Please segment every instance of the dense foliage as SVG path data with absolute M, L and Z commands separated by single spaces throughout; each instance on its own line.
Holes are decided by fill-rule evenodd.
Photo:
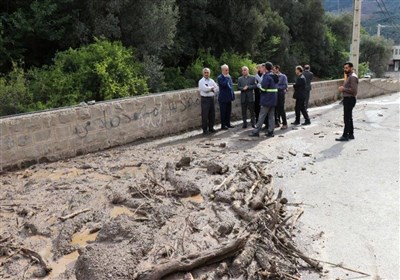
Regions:
M 142 65 L 136 61 L 133 51 L 122 46 L 122 44 L 117 42 L 112 43 L 105 40 L 99 40 L 95 43 L 76 49 L 70 49 L 66 51 L 57 53 L 53 64 L 39 68 L 33 67 L 26 72 L 20 67 L 14 64 L 13 70 L 7 75 L 0 79 L 0 115 L 14 114 L 29 111 L 77 104 L 83 101 L 98 100 L 107 100 L 147 93 L 148 89 L 146 81 L 147 77 L 142 76 Z
M 323 79 L 342 78 L 342 64 L 348 59 L 352 24 L 352 16 L 345 14 L 340 15 L 326 14 L 320 0 L 283 1 L 279 0 L 235 0 L 220 1 L 198 0 L 118 0 L 114 1 L 98 0 L 17 0 L 1 2 L 0 7 L 0 95 L 2 115 L 39 109 L 70 105 L 89 100 L 103 100 L 134 95 L 196 86 L 203 67 L 210 67 L 214 78 L 220 73 L 220 64 L 229 64 L 234 82 L 240 74 L 241 66 L 246 65 L 253 70 L 256 63 L 268 61 L 279 64 L 292 82 L 294 77 L 294 67 L 299 64 L 310 64 L 315 75 Z M 384 40 L 378 41 L 365 33 L 361 46 L 361 61 L 380 76 L 383 66 L 380 62 L 385 60 L 390 49 L 390 43 Z M 17 101 L 12 96 L 17 96 L 21 99 Z M 374 53 L 369 52 L 370 47 L 374 49 Z

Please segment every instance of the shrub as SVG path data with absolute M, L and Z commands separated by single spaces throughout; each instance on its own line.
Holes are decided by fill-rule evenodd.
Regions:
M 221 72 L 220 67 L 221 65 L 226 64 L 230 67 L 230 74 L 234 82 L 237 82 L 237 78 L 241 76 L 241 70 L 242 66 L 247 66 L 251 75 L 256 65 L 247 55 L 240 55 L 236 53 L 224 51 L 220 58 L 216 58 L 215 56 L 211 55 L 209 51 L 200 50 L 198 58 L 188 67 L 185 73 L 186 78 L 197 82 L 202 76 L 202 69 L 206 67 L 210 68 L 211 72 L 211 77 L 216 80 L 216 79 Z
M 166 83 L 165 87 L 166 87 L 167 90 L 176 90 L 180 89 L 197 87 L 197 81 L 196 81 L 192 79 L 187 79 L 183 74 L 180 68 L 178 67 L 170 67 L 168 68 L 164 68 L 164 75 Z
M 29 73 L 30 82 L 29 85 L 34 97 L 34 100 L 38 107 L 42 107 L 51 108 L 76 104 L 82 101 L 86 101 L 93 100 L 100 101 L 148 93 L 147 78 L 141 75 L 142 71 L 142 65 L 135 60 L 133 50 L 123 47 L 120 42 L 110 42 L 101 38 L 94 43 L 77 49 L 70 49 L 66 51 L 57 53 L 54 61 L 54 65 L 37 68 L 32 69 Z
M 32 105 L 32 97 L 26 85 L 25 74 L 24 70 L 20 67 L 13 63 L 12 71 L 4 77 L 0 77 L 0 116 L 4 116 L 9 115 L 27 112 L 27 111 L 32 110 L 31 103 Z

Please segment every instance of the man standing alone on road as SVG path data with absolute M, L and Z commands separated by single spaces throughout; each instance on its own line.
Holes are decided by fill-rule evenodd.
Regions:
M 249 70 L 247 66 L 242 66 L 242 76 L 238 80 L 238 88 L 241 92 L 241 104 L 243 124 L 243 128 L 247 128 L 247 110 L 251 111 L 250 112 L 250 122 L 252 127 L 255 128 L 255 121 L 254 98 L 254 90 L 257 86 L 255 77 L 249 74 Z
M 311 83 L 313 79 L 314 75 L 310 70 L 310 65 L 305 65 L 303 74 L 306 79 L 306 92 L 305 107 L 307 111 L 309 104 L 310 94 L 312 87 Z
M 221 129 L 226 130 L 229 128 L 233 128 L 230 121 L 231 115 L 232 106 L 232 102 L 235 98 L 233 87 L 233 83 L 230 75 L 229 74 L 229 66 L 225 64 L 221 66 L 221 73 L 218 77 L 219 94 L 218 99 L 220 107 L 221 125 Z
M 210 68 L 203 68 L 203 78 L 199 80 L 198 85 L 200 93 L 201 99 L 201 110 L 202 124 L 203 134 L 208 135 L 206 134 L 217 132 L 214 128 L 215 118 L 215 113 L 214 96 L 218 91 L 218 87 L 213 79 L 209 78 L 210 72 Z
M 352 111 L 356 103 L 356 97 L 358 89 L 358 79 L 357 75 L 353 71 L 353 65 L 350 61 L 344 64 L 344 71 L 347 77 L 347 78 L 343 86 L 341 86 L 337 89 L 342 93 L 343 97 L 344 119 L 344 128 L 343 135 L 339 138 L 334 139 L 337 141 L 347 141 L 350 139 L 354 139 L 354 131 L 352 115 Z
M 307 111 L 305 107 L 306 89 L 306 80 L 303 74 L 303 68 L 300 66 L 296 66 L 296 68 L 295 72 L 297 77 L 296 76 L 296 81 L 294 85 L 293 84 L 294 91 L 293 98 L 296 99 L 295 108 L 295 121 L 291 124 L 297 125 L 301 124 L 300 123 L 300 112 L 301 112 L 305 120 L 305 122 L 301 125 L 310 125 L 311 123 Z

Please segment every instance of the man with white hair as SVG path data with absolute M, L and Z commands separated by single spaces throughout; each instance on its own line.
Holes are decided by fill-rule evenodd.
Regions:
M 201 98 L 201 108 L 202 124 L 203 134 L 207 135 L 208 134 L 216 132 L 214 128 L 215 120 L 215 112 L 214 97 L 218 90 L 218 86 L 213 79 L 210 78 L 210 68 L 204 68 L 202 72 L 203 72 L 203 78 L 199 80 L 198 85 Z
M 251 111 L 250 112 L 250 122 L 253 128 L 255 127 L 255 121 L 254 98 L 254 90 L 257 86 L 255 77 L 249 74 L 249 70 L 247 66 L 242 66 L 242 76 L 238 80 L 238 88 L 241 92 L 241 106 L 242 112 L 243 128 L 247 128 L 247 110 Z
M 225 64 L 221 66 L 221 73 L 218 77 L 218 81 L 219 91 L 218 100 L 220 107 L 221 125 L 221 129 L 226 130 L 229 128 L 233 128 L 230 121 L 232 108 L 232 102 L 235 98 L 233 87 L 233 83 L 230 75 L 229 74 L 229 66 Z

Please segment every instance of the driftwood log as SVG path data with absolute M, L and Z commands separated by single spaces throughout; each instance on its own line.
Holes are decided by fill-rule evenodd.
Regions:
M 225 259 L 233 256 L 239 252 L 243 249 L 248 239 L 248 235 L 243 235 L 234 240 L 222 247 L 215 249 L 188 255 L 177 258 L 164 263 L 154 265 L 150 268 L 144 271 L 138 272 L 133 279 L 138 280 L 156 280 L 160 279 L 165 276 L 175 272 L 181 272 L 190 271 L 196 268 L 206 265 L 218 262 Z
M 181 197 L 187 197 L 196 195 L 200 194 L 200 189 L 195 183 L 190 181 L 183 177 L 179 177 L 175 175 L 175 171 L 173 166 L 171 163 L 167 163 L 165 171 L 166 180 L 170 182 L 170 184 L 174 187 L 175 191 L 171 194 Z
M 257 248 L 257 244 L 259 236 L 253 235 L 252 235 L 247 242 L 245 247 L 243 251 L 236 257 L 232 264 L 232 268 L 231 269 L 232 273 L 235 277 L 239 277 L 246 269 L 252 261 L 254 258 L 255 253 Z

